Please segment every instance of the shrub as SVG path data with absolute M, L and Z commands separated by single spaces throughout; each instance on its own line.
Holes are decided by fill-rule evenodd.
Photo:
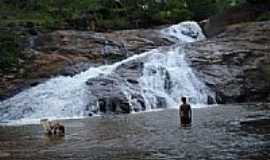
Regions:
M 4 34 L 6 33 L 0 33 L 0 69 L 3 71 L 8 71 L 12 69 L 12 68 L 17 66 L 18 62 L 19 52 L 18 48 L 17 39 L 16 35 L 12 33 Z
M 266 21 L 270 20 L 270 12 L 267 12 L 262 14 L 255 20 L 260 21 Z

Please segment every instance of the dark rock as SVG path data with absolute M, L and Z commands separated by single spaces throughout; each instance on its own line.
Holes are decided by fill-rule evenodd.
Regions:
M 212 98 L 214 97 L 208 96 L 207 99 L 207 104 L 212 105 L 210 104 L 215 104 L 217 102 Z
M 127 79 L 128 82 L 133 84 L 137 84 L 140 83 L 136 80 L 131 79 Z
M 96 78 L 90 79 L 86 82 L 92 94 L 97 97 L 99 106 L 99 111 L 106 113 L 108 112 L 125 113 L 130 113 L 131 111 L 131 107 L 129 103 L 128 97 L 125 95 L 125 91 L 122 89 L 126 84 L 126 82 L 122 79 L 121 79 L 116 76 L 101 76 Z
M 198 77 L 208 86 L 214 91 L 216 92 L 216 101 L 220 103 L 247 102 L 254 101 L 267 101 L 270 94 L 270 51 L 270 22 L 261 22 L 259 23 L 253 23 L 241 24 L 228 27 L 225 32 L 205 41 L 196 42 L 192 44 L 188 44 L 184 47 L 187 51 L 185 52 L 188 53 L 186 58 L 190 63 Z
M 114 70 L 112 74 L 106 75 L 101 75 L 98 77 L 89 79 L 87 82 L 90 91 L 98 100 L 99 107 L 99 111 L 107 113 L 113 112 L 114 113 L 129 113 L 132 111 L 136 112 L 145 110 L 146 108 L 145 100 L 141 95 L 141 89 L 139 85 L 138 78 L 142 77 L 143 67 L 143 62 L 142 64 L 143 59 L 138 58 L 138 59 L 127 62 L 120 65 Z
M 171 81 L 169 72 L 166 70 L 165 75 L 165 82 L 164 87 L 167 92 L 170 93 L 173 86 Z
M 156 108 L 166 108 L 167 104 L 166 99 L 163 97 L 158 96 L 156 97 L 157 101 L 157 105 Z

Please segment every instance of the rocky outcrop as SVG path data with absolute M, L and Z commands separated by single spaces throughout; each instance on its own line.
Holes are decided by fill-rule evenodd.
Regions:
M 153 30 L 150 29 L 146 30 L 129 30 L 117 31 L 109 33 L 102 33 L 82 31 L 77 31 L 67 30 L 57 31 L 47 34 L 42 34 L 36 37 L 32 38 L 32 42 L 28 44 L 30 48 L 42 53 L 51 54 L 61 54 L 65 57 L 65 54 L 80 54 L 83 56 L 90 58 L 107 58 L 107 56 L 117 55 L 126 57 L 127 56 L 144 52 L 157 47 L 171 44 L 173 44 L 166 39 L 163 39 L 161 34 L 160 34 L 159 30 Z
M 208 40 L 185 45 L 185 47 L 187 54 L 186 58 L 190 63 L 199 78 L 209 86 L 212 90 L 216 92 L 217 102 L 222 103 L 238 102 L 261 101 L 270 101 L 270 26 L 270 21 L 266 22 L 240 24 L 227 27 L 224 32 Z
M 153 30 L 150 29 L 146 30 L 131 30 L 117 31 L 109 33 L 101 33 L 82 31 L 77 31 L 67 30 L 57 31 L 47 34 L 42 34 L 35 37 L 31 37 L 26 46 L 26 50 L 24 54 L 35 55 L 32 67 L 38 69 L 36 72 L 42 74 L 52 74 L 52 72 L 62 74 L 62 70 L 68 70 L 65 68 L 80 63 L 89 63 L 98 65 L 103 64 L 110 64 L 128 57 L 137 54 L 162 46 L 168 45 L 173 43 L 162 37 L 163 37 L 158 30 Z M 53 71 L 50 71 L 51 67 Z
M 95 103 L 97 100 L 99 112 L 100 111 L 104 113 L 111 113 L 109 112 L 118 113 L 129 113 L 133 111 L 143 111 L 146 109 L 146 105 L 144 99 L 141 94 L 142 89 L 139 85 L 138 78 L 142 77 L 143 67 L 143 58 L 134 60 L 124 63 L 115 68 L 112 74 L 106 75 L 101 75 L 95 78 L 92 78 L 87 81 L 88 88 L 89 90 L 95 98 L 90 102 L 89 106 L 95 106 Z
M 1 76 L 0 81 L 0 100 L 13 95 L 28 87 L 33 86 L 45 81 L 45 80 L 58 75 L 72 76 L 87 69 L 92 66 L 97 66 L 105 64 L 110 64 L 124 59 L 135 54 L 139 54 L 157 47 L 173 44 L 170 41 L 163 37 L 159 29 L 142 29 L 138 30 L 130 30 L 116 31 L 108 33 L 100 33 L 88 31 L 81 31 L 65 30 L 55 31 L 51 33 L 40 33 L 29 38 L 26 42 L 22 44 L 25 49 L 21 53 L 27 58 L 27 62 L 20 68 L 20 73 L 16 72 Z

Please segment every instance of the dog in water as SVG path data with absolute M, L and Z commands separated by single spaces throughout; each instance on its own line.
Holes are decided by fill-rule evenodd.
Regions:
M 43 119 L 41 120 L 40 121 L 40 122 L 42 126 L 44 129 L 45 134 L 51 136 L 64 136 L 65 134 L 65 129 L 64 125 L 58 122 L 54 121 L 50 121 L 47 119 Z

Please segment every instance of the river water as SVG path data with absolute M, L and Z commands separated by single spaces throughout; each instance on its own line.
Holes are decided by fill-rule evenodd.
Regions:
M 178 109 L 168 109 L 151 112 L 147 112 L 125 115 L 112 115 L 96 117 L 92 117 L 78 120 L 66 120 L 62 121 L 66 127 L 66 136 L 62 138 L 50 138 L 44 135 L 41 126 L 37 125 L 11 126 L 0 126 L 0 159 L 7 160 L 36 160 L 40 159 L 49 160 L 53 159 L 58 160 L 62 159 L 71 160 L 129 160 L 133 159 L 138 160 L 152 160 L 205 159 L 222 160 L 226 159 L 231 160 L 237 159 L 250 160 L 263 160 L 270 159 L 270 105 L 246 104 L 241 105 L 228 105 L 193 109 L 193 122 L 191 128 L 181 128 L 179 124 Z
M 255 160 L 270 159 L 270 109 L 269 105 L 248 104 L 244 105 L 221 105 L 209 106 L 205 105 L 209 97 L 214 98 L 214 94 L 194 74 L 185 60 L 185 53 L 181 50 L 181 46 L 176 47 L 170 46 L 153 50 L 140 55 L 136 55 L 120 62 L 111 65 L 92 68 L 73 77 L 57 77 L 37 86 L 24 91 L 0 103 L 0 159 L 7 160 L 36 160 L 40 159 L 49 160 L 71 159 L 78 160 L 127 160 L 132 159 L 139 160 L 202 159 L 211 159 L 215 160 L 222 159 L 232 159 Z M 141 94 L 150 112 L 144 112 L 125 115 L 108 114 L 80 119 L 61 120 L 66 127 L 66 137 L 58 138 L 46 137 L 41 126 L 35 123 L 44 118 L 56 119 L 85 117 L 85 108 L 92 100 L 86 82 L 89 78 L 112 74 L 119 65 L 145 57 L 143 74 L 139 79 L 139 85 L 142 89 Z M 185 22 L 160 31 L 165 35 L 178 43 L 188 43 L 205 39 L 197 23 L 191 22 Z M 193 108 L 193 122 L 190 128 L 181 128 L 179 123 L 178 108 L 180 96 L 189 96 L 197 105 L 192 104 Z M 167 109 L 159 110 L 148 106 L 157 104 L 157 95 L 165 99 Z M 127 84 L 118 89 L 128 91 Z M 126 97 L 132 97 L 131 92 L 126 92 Z

